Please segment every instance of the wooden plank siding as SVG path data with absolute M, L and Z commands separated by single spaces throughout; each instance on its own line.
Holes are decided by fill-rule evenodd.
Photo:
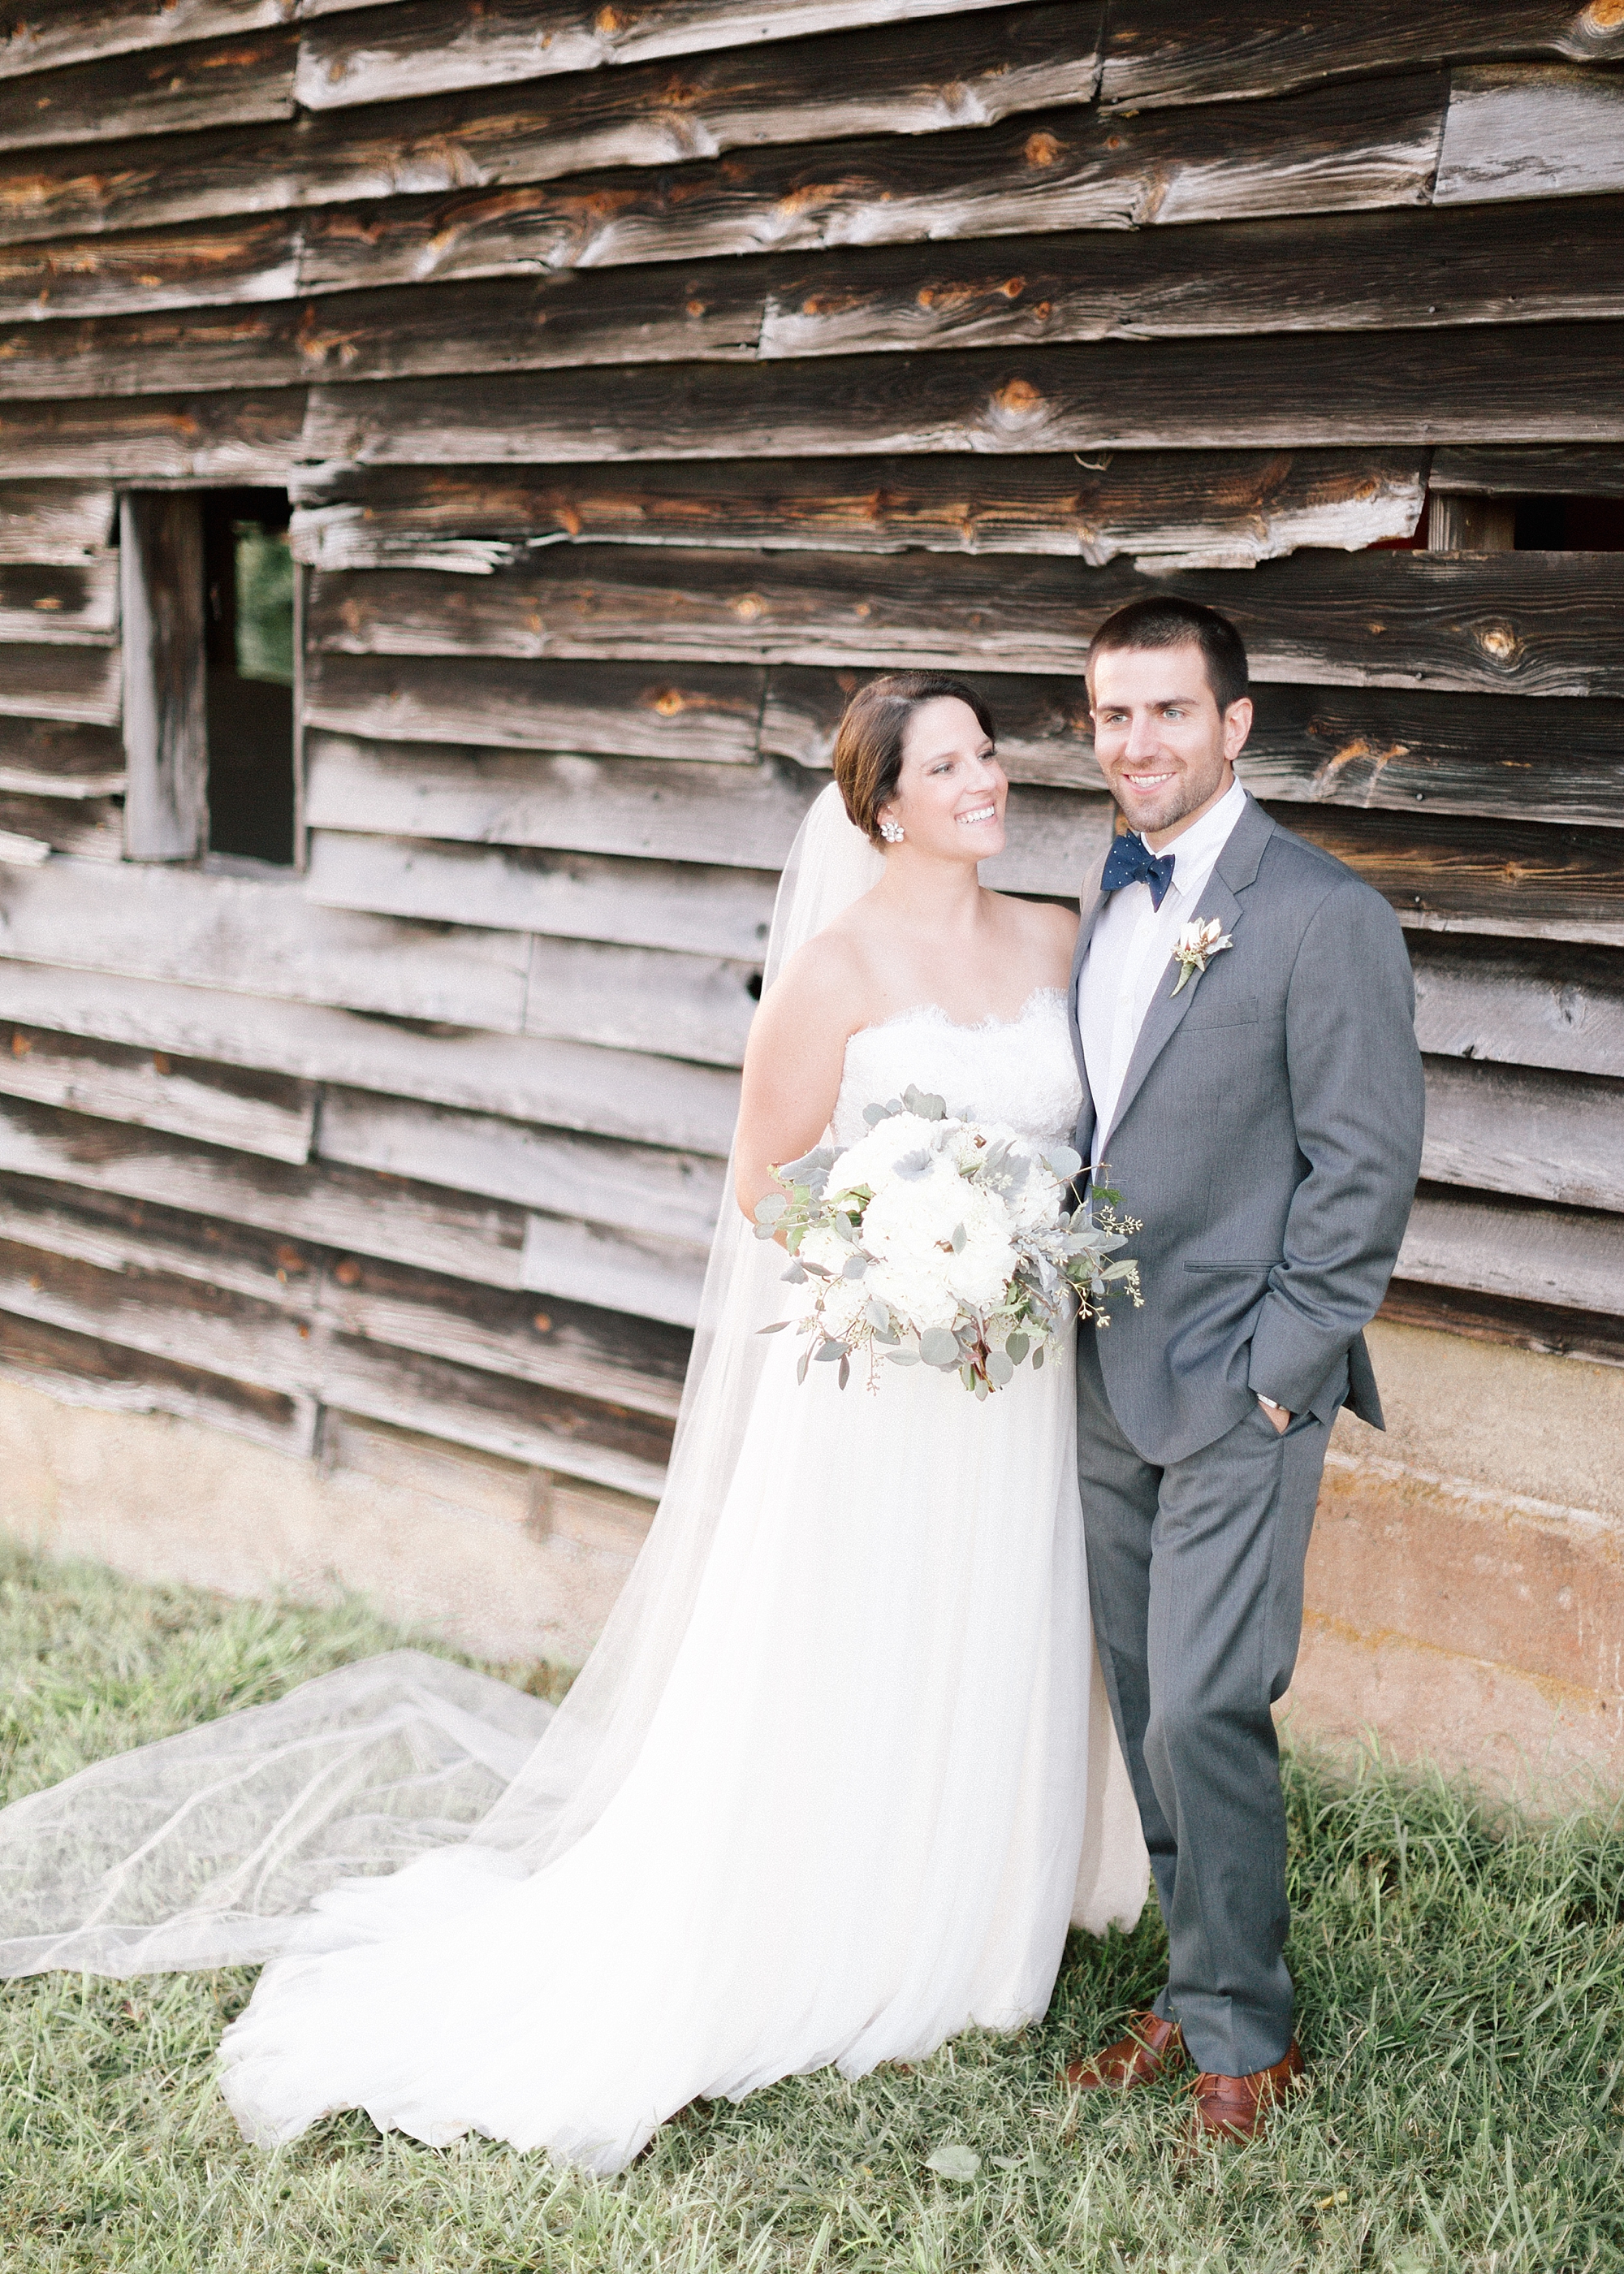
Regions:
M 25 4 L 0 35 L 0 1374 L 124 1410 L 173 1412 L 308 1453 L 324 1411 L 646 1501 L 659 1489 L 780 868 L 852 692 L 876 671 L 919 664 L 965 670 L 992 704 L 1013 787 L 1001 887 L 1071 899 L 1112 826 L 1094 762 L 1082 656 L 1102 615 L 1137 594 L 1182 592 L 1233 614 L 1252 651 L 1257 720 L 1242 772 L 1275 818 L 1339 855 L 1390 899 L 1410 941 L 1430 1106 L 1423 1184 L 1388 1315 L 1624 1362 L 1624 572 L 1604 501 L 1624 500 L 1624 18 L 1572 0 L 1252 3 L 1211 18 L 1165 0 L 665 0 L 620 12 L 571 0 L 74 0 Z M 147 584 L 192 593 L 162 678 L 195 728 L 204 681 L 198 577 L 139 573 L 141 531 L 201 524 L 192 491 L 286 491 L 299 576 L 299 870 L 206 856 L 202 742 L 192 730 L 168 831 L 148 825 L 162 709 L 139 623 Z M 1577 501 L 1592 550 L 1425 551 L 1449 497 Z

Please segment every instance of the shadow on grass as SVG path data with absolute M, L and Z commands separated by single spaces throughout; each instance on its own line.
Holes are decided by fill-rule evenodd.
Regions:
M 1286 1760 L 1294 1928 L 1290 1949 L 1312 2080 L 1264 2141 L 1223 2157 L 1184 2149 L 1185 2101 L 1176 2084 L 1105 2103 L 1076 2101 L 1057 2082 L 1064 2059 L 1103 2037 L 1162 1981 L 1166 1951 L 1154 1908 L 1132 1936 L 1073 1937 L 1046 2022 L 1012 2038 L 972 2031 L 923 2064 L 851 2082 L 826 2070 L 731 2104 L 697 2104 L 665 2128 L 629 2172 L 598 2182 L 479 2141 L 442 2152 L 377 2135 L 363 2117 L 335 2118 L 275 2157 L 244 2146 L 214 2087 L 214 2046 L 252 1985 L 248 1973 L 109 1982 L 53 1976 L 0 1988 L 0 2267 L 173 2274 L 352 2274 L 378 2266 L 447 2274 L 694 2274 L 779 2267 L 922 2274 L 1107 2269 L 1273 2274 L 1273 2270 L 1574 2270 L 1624 2267 L 1624 1834 L 1603 1815 L 1538 1826 L 1479 1805 L 1463 1784 L 1399 1774 L 1370 1758 L 1352 1781 L 1299 1752 Z M 10 1557 L 0 1560 L 0 1796 L 14 1796 L 110 1751 L 283 1690 L 328 1666 L 401 1640 L 352 1604 L 324 1611 L 230 1603 Z M 944 2145 L 974 2151 L 975 2176 L 954 2181 L 927 2167 Z

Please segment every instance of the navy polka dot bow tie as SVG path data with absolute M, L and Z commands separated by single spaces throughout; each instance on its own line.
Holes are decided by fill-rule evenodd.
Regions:
M 1104 865 L 1100 889 L 1111 892 L 1142 880 L 1148 884 L 1154 907 L 1158 910 L 1173 880 L 1175 856 L 1170 853 L 1159 857 L 1150 852 L 1139 835 L 1132 832 L 1115 837 Z

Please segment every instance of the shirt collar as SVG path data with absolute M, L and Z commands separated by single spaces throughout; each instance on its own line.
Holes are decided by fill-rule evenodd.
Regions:
M 1246 801 L 1246 792 L 1237 778 L 1219 802 L 1163 849 L 1175 856 L 1173 888 L 1182 899 L 1203 889 L 1229 837 L 1239 819 Z

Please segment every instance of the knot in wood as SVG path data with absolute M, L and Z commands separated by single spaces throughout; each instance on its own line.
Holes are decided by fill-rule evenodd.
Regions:
M 1001 410 L 1012 417 L 1027 418 L 1043 407 L 1045 400 L 1040 389 L 1026 379 L 1018 377 L 1008 381 L 993 394 L 993 401 Z
M 742 620 L 751 622 L 765 613 L 765 604 L 760 597 L 752 593 L 747 593 L 735 599 L 732 604 L 733 612 Z
M 1522 651 L 1522 644 L 1512 625 L 1501 621 L 1484 625 L 1477 628 L 1475 636 L 1485 652 L 1497 663 L 1509 664 L 1516 660 Z
M 1039 131 L 1032 133 L 1024 144 L 1024 154 L 1028 163 L 1034 166 L 1046 167 L 1053 165 L 1062 154 L 1062 146 L 1055 136 L 1046 132 Z

